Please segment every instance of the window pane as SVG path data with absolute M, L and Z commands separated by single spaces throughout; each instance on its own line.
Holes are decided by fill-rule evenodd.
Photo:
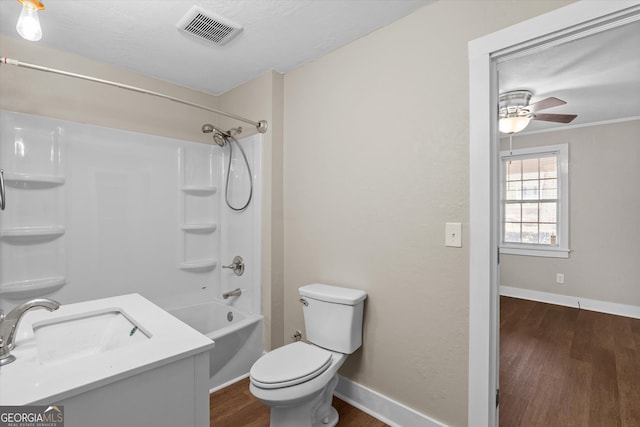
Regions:
M 557 178 L 557 159 L 554 155 L 553 157 L 544 157 L 539 159 L 540 165 L 540 178 Z
M 514 182 L 506 182 L 506 200 L 522 200 L 522 181 L 516 181 Z
M 557 223 L 557 203 L 553 202 L 554 203 L 540 203 L 539 222 L 544 223 Z
M 520 235 L 520 223 L 510 223 L 506 222 L 505 225 L 505 231 L 504 242 L 519 243 L 521 242 Z
M 535 244 L 539 243 L 538 232 L 538 224 L 522 224 L 522 243 L 528 243 Z
M 538 193 L 539 181 L 537 180 L 533 180 L 529 181 L 522 181 L 523 191 L 523 200 L 539 200 L 539 191 Z
M 538 170 L 538 158 L 533 158 L 531 159 L 526 159 L 522 160 L 522 180 L 539 179 Z
M 557 186 L 557 179 L 545 179 L 540 181 L 540 199 L 558 199 Z
M 510 222 L 521 222 L 521 204 L 516 203 L 514 204 L 506 204 L 505 207 L 505 221 Z
M 522 206 L 522 221 L 530 223 L 538 223 L 538 203 L 524 203 Z
M 509 181 L 514 181 L 521 180 L 521 174 L 522 160 L 505 160 L 506 180 Z
M 541 147 L 530 149 L 513 151 L 512 155 L 516 156 L 513 160 L 503 159 L 503 163 L 502 202 L 501 217 L 503 229 L 503 242 L 516 244 L 554 246 L 560 245 L 565 246 L 567 242 L 560 242 L 559 232 L 567 227 L 565 223 L 560 224 L 560 211 L 566 207 L 568 195 L 561 192 L 561 181 L 567 177 L 567 170 L 560 167 L 568 161 L 566 154 L 566 144 L 556 147 Z M 557 150 L 552 153 L 548 150 Z
M 545 244 L 551 244 L 551 236 L 557 236 L 557 225 L 555 224 L 539 224 L 539 235 L 540 243 Z M 556 245 L 557 243 L 557 237 L 556 238 Z

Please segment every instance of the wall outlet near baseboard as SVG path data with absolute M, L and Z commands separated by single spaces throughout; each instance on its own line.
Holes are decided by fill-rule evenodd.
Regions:
M 556 276 L 556 283 L 559 284 L 564 284 L 564 274 L 562 273 L 557 273 Z

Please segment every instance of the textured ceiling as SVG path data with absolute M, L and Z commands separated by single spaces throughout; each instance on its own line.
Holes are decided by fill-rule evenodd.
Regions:
M 40 44 L 132 70 L 177 84 L 213 94 L 221 94 L 270 70 L 285 73 L 390 23 L 431 2 L 431 0 L 43 0 L 47 9 L 39 14 L 44 34 Z M 640 116 L 640 21 L 504 62 L 499 65 L 500 91 L 527 89 L 534 93 L 531 103 L 552 96 L 568 101 L 566 105 L 542 111 L 546 113 L 569 113 L 579 115 L 570 125 L 575 125 Z M 244 26 L 243 31 L 225 46 L 215 46 L 187 35 L 177 29 L 176 24 L 194 4 Z M 21 6 L 16 0 L 0 0 L 0 32 L 16 38 L 15 25 Z M 533 121 L 524 132 L 566 127 L 561 124 Z
M 42 0 L 47 8 L 39 14 L 43 33 L 41 44 L 133 70 L 184 86 L 214 94 L 220 94 L 271 70 L 285 73 L 392 22 L 431 2 L 426 0 L 156 0 Z M 243 31 L 225 46 L 216 46 L 193 38 L 177 29 L 176 24 L 194 4 L 243 26 Z M 0 33 L 16 37 L 15 25 L 22 6 L 15 0 L 0 0 Z
M 521 57 L 499 64 L 499 82 L 500 92 L 522 89 L 531 90 L 534 94 L 530 103 L 552 96 L 567 101 L 566 105 L 540 111 L 544 113 L 577 114 L 578 116 L 570 125 L 538 121 L 532 121 L 523 133 L 546 129 L 559 129 L 568 126 L 622 119 L 640 116 L 640 21 L 628 24 Z

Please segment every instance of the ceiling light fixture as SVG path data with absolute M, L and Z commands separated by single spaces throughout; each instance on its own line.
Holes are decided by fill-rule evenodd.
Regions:
M 570 123 L 578 116 L 574 114 L 538 114 L 539 111 L 566 104 L 566 101 L 553 97 L 549 97 L 536 102 L 530 105 L 530 102 L 533 92 L 526 90 L 514 90 L 499 94 L 498 116 L 499 120 L 499 130 L 503 133 L 511 134 L 519 132 L 525 129 L 531 120 L 561 123 Z
M 38 10 L 44 10 L 45 8 L 41 2 L 37 0 L 16 0 L 21 3 L 23 7 L 16 26 L 17 33 L 26 40 L 35 41 L 39 41 L 42 37 L 42 32 L 38 16 Z
M 518 110 L 511 112 L 508 111 L 501 114 L 499 121 L 499 128 L 500 132 L 510 134 L 516 133 L 521 131 L 525 129 L 528 125 L 531 119 L 532 115 L 526 110 L 518 109 Z

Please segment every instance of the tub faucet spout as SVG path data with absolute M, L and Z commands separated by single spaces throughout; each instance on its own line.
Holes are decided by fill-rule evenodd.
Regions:
M 56 310 L 60 307 L 60 303 L 51 299 L 41 298 L 37 298 L 26 302 L 16 307 L 6 315 L 0 315 L 0 366 L 8 364 L 15 360 L 15 356 L 11 355 L 10 352 L 15 346 L 15 337 L 20 321 L 25 313 L 31 309 L 40 308 L 44 308 L 50 311 Z
M 232 296 L 240 296 L 242 292 L 240 288 L 235 288 L 237 289 L 227 292 L 223 293 L 223 299 L 227 299 Z

